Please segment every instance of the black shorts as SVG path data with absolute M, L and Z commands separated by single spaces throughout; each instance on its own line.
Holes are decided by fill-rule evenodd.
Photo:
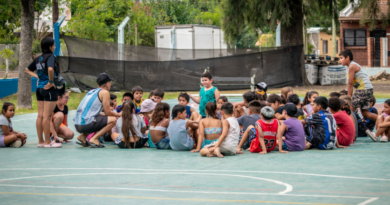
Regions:
M 42 88 L 38 88 L 36 89 L 36 93 L 37 101 L 57 101 L 58 99 L 57 89 L 53 87 L 47 90 L 46 90 Z
M 96 116 L 94 120 L 94 121 L 89 124 L 85 125 L 75 125 L 76 130 L 80 133 L 89 134 L 91 133 L 100 131 L 102 129 L 107 126 L 108 118 L 107 116 Z
M 135 144 L 135 146 L 133 142 L 130 142 L 130 147 L 133 148 L 140 148 L 144 147 L 145 143 L 148 142 L 148 138 L 140 138 Z M 122 141 L 118 144 L 116 145 L 120 148 L 129 148 L 125 146 L 125 142 L 123 141 Z

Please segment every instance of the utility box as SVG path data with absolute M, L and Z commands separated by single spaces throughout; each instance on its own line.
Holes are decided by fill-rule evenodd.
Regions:
M 181 49 L 226 49 L 227 47 L 226 43 L 223 40 L 223 32 L 220 28 L 216 26 L 202 25 L 180 25 L 158 26 L 155 27 L 155 46 L 158 48 Z

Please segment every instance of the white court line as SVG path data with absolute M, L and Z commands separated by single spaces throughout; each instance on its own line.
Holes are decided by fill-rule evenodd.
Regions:
M 12 187 L 35 188 L 45 188 L 72 189 L 85 189 L 92 190 L 90 189 L 117 190 L 129 190 L 136 191 L 167 192 L 188 193 L 211 194 L 224 194 L 247 195 L 260 195 L 281 196 L 304 197 L 316 197 L 333 198 L 337 198 L 360 199 L 370 199 L 363 202 L 368 202 L 374 198 L 370 197 L 350 196 L 326 195 L 314 195 L 294 194 L 290 194 L 268 193 L 261 193 L 239 192 L 221 192 L 199 191 L 189 191 L 175 190 L 153 189 L 149 189 L 129 188 L 107 187 L 80 187 L 58 186 L 46 186 L 26 185 L 22 185 L 4 184 L 0 184 L 0 186 L 8 187 Z
M 22 177 L 16 178 L 4 179 L 0 180 L 0 182 L 6 181 L 19 180 L 23 179 L 40 178 L 55 177 L 74 176 L 78 176 L 89 175 L 87 176 L 94 175 L 123 175 L 144 174 L 148 175 L 167 174 L 174 174 L 193 175 L 204 175 L 225 176 L 246 178 L 247 178 L 266 181 L 272 182 L 277 184 L 285 186 L 287 188 L 283 191 L 278 193 L 280 195 L 285 194 L 292 191 L 293 187 L 289 184 L 285 183 L 275 180 L 263 178 L 248 176 L 239 175 L 223 174 L 202 173 L 191 173 L 173 172 L 167 173 L 163 172 L 165 173 L 86 173 L 70 174 L 52 175 L 36 176 Z
M 383 181 L 390 181 L 390 179 L 375 178 L 357 177 L 350 176 L 330 175 L 315 174 L 309 173 L 302 173 L 288 172 L 266 171 L 255 171 L 233 170 L 184 170 L 162 169 L 145 169 L 125 168 L 0 168 L 0 171 L 21 170 L 21 171 L 32 170 L 109 170 L 136 171 L 151 171 L 182 172 L 219 172 L 252 173 L 261 173 L 280 174 L 301 175 L 307 176 L 328 177 L 333 178 L 354 179 L 368 180 Z
M 377 200 L 379 198 L 374 197 L 372 198 L 371 198 L 363 202 L 358 204 L 359 205 L 366 205 L 372 202 Z

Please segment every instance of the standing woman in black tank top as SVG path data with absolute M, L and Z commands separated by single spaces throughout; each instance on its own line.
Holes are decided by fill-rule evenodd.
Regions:
M 34 77 L 38 78 L 38 84 L 36 92 L 36 95 L 38 103 L 38 114 L 36 122 L 36 125 L 39 142 L 37 147 L 46 148 L 57 148 L 62 146 L 57 136 L 54 136 L 55 139 L 51 142 L 50 137 L 50 121 L 58 99 L 57 94 L 57 90 L 54 84 L 54 69 L 56 69 L 56 63 L 55 57 L 53 54 L 55 47 L 53 38 L 47 37 L 41 41 L 42 55 L 38 57 L 26 68 L 25 72 Z M 43 139 L 43 131 L 45 137 Z

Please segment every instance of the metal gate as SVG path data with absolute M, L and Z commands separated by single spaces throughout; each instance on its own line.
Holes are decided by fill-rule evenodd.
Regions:
M 380 43 L 381 37 L 386 37 L 386 30 L 376 29 L 370 32 L 370 37 L 373 37 L 374 39 L 374 44 L 373 57 L 374 55 L 373 63 L 374 67 L 380 67 Z

